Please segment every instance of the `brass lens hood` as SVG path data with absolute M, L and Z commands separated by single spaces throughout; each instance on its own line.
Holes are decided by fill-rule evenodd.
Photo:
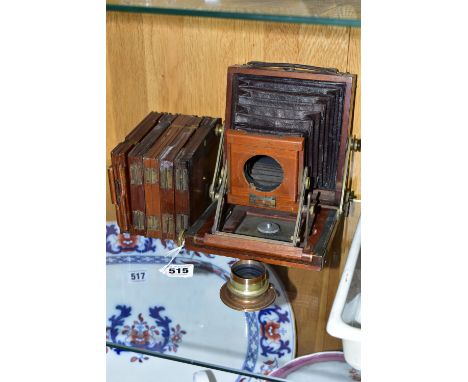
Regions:
M 220 291 L 220 297 L 224 304 L 233 309 L 246 312 L 255 311 L 265 308 L 272 304 L 276 297 L 276 293 L 274 287 L 270 284 L 268 272 L 264 264 L 260 262 L 251 260 L 240 260 L 232 265 L 230 278 L 222 287 Z

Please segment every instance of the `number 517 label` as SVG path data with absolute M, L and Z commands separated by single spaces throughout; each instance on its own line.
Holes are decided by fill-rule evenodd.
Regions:
M 165 269 L 164 274 L 169 277 L 184 277 L 184 278 L 193 276 L 193 272 L 194 266 L 193 264 L 187 264 L 181 265 L 171 264 Z
M 147 280 L 147 271 L 145 270 L 136 270 L 132 271 L 129 271 L 128 274 L 128 281 L 129 283 L 133 283 L 146 282 Z

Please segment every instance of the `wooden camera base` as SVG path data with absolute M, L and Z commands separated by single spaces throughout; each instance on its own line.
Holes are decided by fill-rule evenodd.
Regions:
M 321 207 L 315 216 L 314 227 L 304 247 L 295 246 L 290 243 L 276 241 L 274 242 L 227 232 L 219 232 L 211 233 L 214 222 L 217 202 L 213 202 L 201 217 L 190 227 L 185 236 L 185 245 L 187 249 L 207 253 L 211 253 L 243 259 L 250 259 L 278 265 L 292 266 L 312 270 L 321 270 L 327 263 L 326 254 L 335 230 L 341 217 L 336 209 Z

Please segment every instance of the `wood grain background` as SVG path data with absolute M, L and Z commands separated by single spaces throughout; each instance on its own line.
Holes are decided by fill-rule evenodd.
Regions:
M 150 110 L 211 116 L 224 118 L 225 108 L 227 66 L 234 64 L 242 64 L 252 60 L 297 63 L 338 68 L 358 75 L 358 82 L 352 135 L 360 136 L 360 29 L 317 25 L 272 23 L 253 21 L 107 12 L 107 130 L 106 153 L 108 166 L 110 162 L 110 151 Z M 297 356 L 317 351 L 341 348 L 341 342 L 326 333 L 325 326 L 357 219 L 353 217 L 347 220 L 334 246 L 335 264 L 321 272 L 313 272 L 290 268 L 276 267 L 286 286 L 294 308 L 298 336 Z M 356 154 L 353 165 L 352 180 L 353 189 L 360 199 L 360 154 Z M 115 212 L 110 200 L 109 187 L 107 187 L 106 211 L 108 220 L 115 220 Z

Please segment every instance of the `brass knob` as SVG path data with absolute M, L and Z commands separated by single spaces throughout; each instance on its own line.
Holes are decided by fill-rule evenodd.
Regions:
M 350 145 L 350 149 L 353 151 L 360 152 L 361 150 L 361 139 L 359 139 L 354 136 L 351 140 Z
M 223 133 L 224 129 L 224 125 L 220 125 L 222 124 L 216 126 L 214 131 L 217 136 L 221 136 Z

